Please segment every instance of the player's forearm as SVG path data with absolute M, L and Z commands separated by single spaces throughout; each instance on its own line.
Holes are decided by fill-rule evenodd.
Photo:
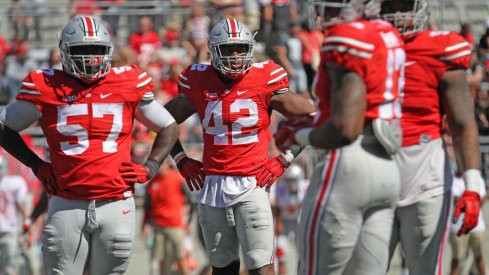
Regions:
M 452 136 L 457 158 L 457 162 L 462 172 L 471 169 L 480 169 L 480 151 L 477 126 L 474 115 L 474 100 L 471 96 L 469 86 L 466 79 L 464 70 L 457 70 L 455 71 L 448 71 L 443 74 L 441 81 L 441 98 L 443 106 L 446 111 L 448 124 Z
M 155 161 L 161 165 L 166 158 L 170 153 L 170 152 L 178 138 L 178 126 L 174 123 L 173 123 L 158 132 L 153 144 L 152 149 L 149 155 L 148 159 Z
M 180 94 L 178 96 L 174 98 L 170 101 L 164 106 L 167 111 L 172 115 L 177 123 L 178 124 L 180 124 L 190 117 L 194 112 L 193 107 L 188 99 L 184 96 Z
M 18 206 L 19 211 L 23 220 L 29 217 L 29 213 L 28 209 L 24 201 L 24 203 L 20 203 Z
M 457 161 L 460 166 L 462 172 L 471 169 L 480 169 L 480 149 L 477 126 L 475 120 L 472 120 L 462 125 L 454 127 L 451 131 L 452 135 L 453 143 L 456 151 Z
M 296 115 L 312 114 L 316 111 L 314 106 L 307 100 L 303 97 L 295 93 L 291 92 L 284 92 L 286 93 L 281 93 L 273 95 L 270 100 L 270 105 L 273 109 L 277 111 L 286 117 L 290 117 Z
M 10 154 L 25 165 L 31 168 L 31 169 L 35 169 L 43 160 L 38 156 L 26 145 L 24 141 L 18 133 L 12 130 L 6 126 L 2 123 L 0 123 L 0 145 Z
M 328 121 L 318 128 L 313 129 L 310 134 L 309 139 L 311 145 L 317 148 L 328 149 L 333 149 L 345 146 L 350 144 L 358 137 L 358 133 L 353 133 L 353 131 L 347 131 L 346 127 L 344 127 L 340 124 L 336 123 L 332 120 L 328 120 Z

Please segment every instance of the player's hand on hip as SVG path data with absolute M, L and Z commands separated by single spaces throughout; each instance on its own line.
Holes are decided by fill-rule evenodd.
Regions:
M 295 138 L 295 135 L 297 131 L 304 128 L 313 126 L 313 117 L 310 115 L 302 115 L 300 116 L 294 116 L 287 119 L 281 121 L 278 125 L 277 131 L 274 135 L 275 141 L 276 146 L 283 152 L 284 152 L 288 149 L 294 145 L 299 145 Z
M 478 218 L 480 211 L 480 198 L 478 193 L 473 191 L 465 191 L 461 197 L 458 201 L 455 207 L 454 218 L 454 222 L 458 222 L 457 221 L 459 217 L 462 212 L 464 213 L 464 217 L 462 226 L 458 232 L 457 231 L 457 236 L 461 236 L 462 234 L 466 234 L 470 232 L 473 228 L 477 226 L 478 222 Z
M 203 187 L 204 182 L 205 178 L 203 167 L 203 162 L 184 156 L 177 161 L 177 166 L 181 174 L 184 178 L 190 191 L 199 190 Z
M 131 162 L 122 162 L 120 167 L 119 169 L 120 175 L 126 183 L 131 184 L 140 183 L 144 183 L 150 180 L 152 178 L 151 177 L 149 173 L 149 169 L 144 165 L 138 164 Z
M 290 161 L 282 154 L 269 159 L 266 164 L 260 167 L 256 175 L 257 185 L 261 187 L 270 188 L 277 178 L 281 176 L 284 172 L 290 165 Z
M 44 190 L 48 195 L 55 195 L 57 192 L 59 188 L 54 172 L 52 165 L 48 162 L 42 162 L 40 165 L 33 169 L 33 171 L 36 177 L 40 180 Z

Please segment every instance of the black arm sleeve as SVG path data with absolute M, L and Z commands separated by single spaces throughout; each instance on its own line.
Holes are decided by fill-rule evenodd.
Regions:
M 182 145 L 178 139 L 177 140 L 172 149 L 170 153 L 170 155 L 171 155 L 174 160 L 175 158 L 175 157 L 178 153 L 183 152 L 184 152 L 184 150 Z
M 2 123 L 0 123 L 0 145 L 10 154 L 25 165 L 29 167 L 34 170 L 44 161 L 38 156 L 26 145 L 24 141 L 18 133 L 12 130 L 6 126 Z

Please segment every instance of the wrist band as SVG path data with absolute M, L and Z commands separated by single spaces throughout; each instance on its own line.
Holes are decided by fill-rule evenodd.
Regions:
M 177 165 L 178 165 L 179 162 L 186 157 L 187 157 L 186 153 L 183 151 L 181 152 L 180 152 L 173 157 L 174 160 Z
M 296 132 L 295 137 L 295 139 L 301 146 L 310 145 L 310 138 L 309 140 L 310 132 L 315 128 L 303 128 Z
M 475 192 L 479 194 L 480 192 L 481 178 L 482 180 L 481 173 L 478 169 L 469 169 L 464 172 L 462 176 L 465 182 L 466 188 L 467 191 L 471 191 Z
M 152 159 L 147 159 L 147 160 L 144 165 L 147 168 L 148 172 L 148 178 L 150 179 L 155 175 L 157 174 L 160 168 L 161 164 L 158 162 Z

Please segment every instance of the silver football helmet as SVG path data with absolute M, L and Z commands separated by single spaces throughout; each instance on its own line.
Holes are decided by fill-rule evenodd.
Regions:
M 106 75 L 110 71 L 112 59 L 113 45 L 110 35 L 105 26 L 93 17 L 89 16 L 80 16 L 72 19 L 65 27 L 61 33 L 59 40 L 60 55 L 63 68 L 65 72 L 86 82 L 92 82 Z
M 401 35 L 406 36 L 413 35 L 425 29 L 425 25 L 429 16 L 428 7 L 428 2 L 425 0 L 384 0 L 382 4 L 380 15 L 383 19 L 392 23 L 399 31 Z
M 212 67 L 230 79 L 236 79 L 245 75 L 247 71 L 251 68 L 253 60 L 254 48 L 255 43 L 254 36 L 247 27 L 247 26 L 235 19 L 225 19 L 217 23 L 210 31 L 208 41 L 208 47 L 210 52 Z
M 380 0 L 331 0 L 327 1 L 315 0 L 309 0 L 309 6 L 311 15 L 310 18 L 315 26 L 318 22 L 322 27 L 329 27 L 338 24 L 346 22 L 350 22 L 360 18 L 364 17 L 365 7 L 365 3 L 369 1 L 369 5 L 374 6 L 380 6 Z

